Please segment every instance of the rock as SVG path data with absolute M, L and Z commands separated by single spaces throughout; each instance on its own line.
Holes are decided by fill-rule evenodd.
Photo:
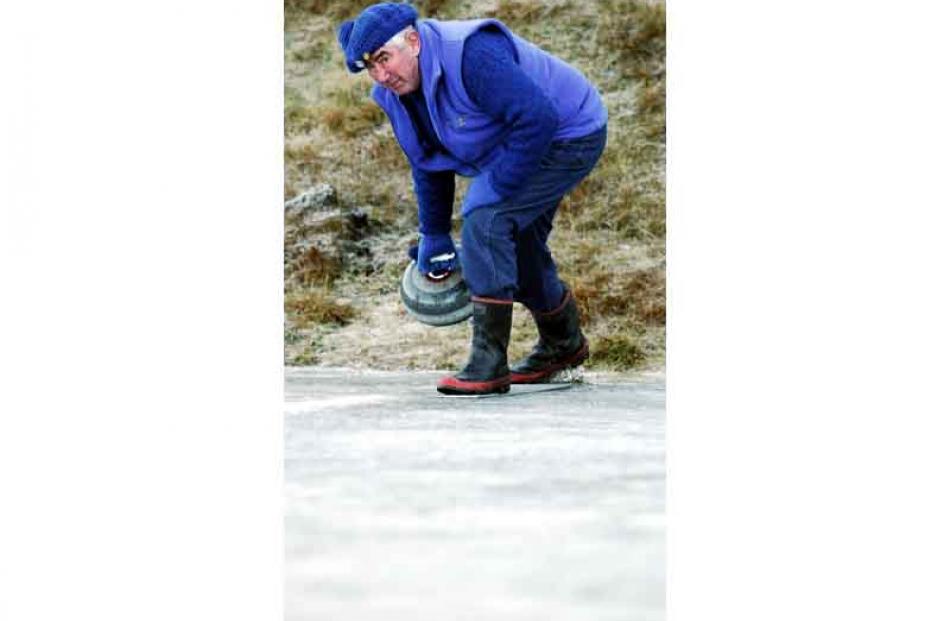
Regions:
M 347 207 L 345 198 L 341 201 L 333 187 L 325 183 L 321 183 L 285 203 L 285 279 L 307 285 L 333 282 L 341 273 L 362 274 L 372 274 L 379 266 L 379 261 L 374 257 L 373 236 L 378 231 L 380 223 L 372 217 L 373 206 Z
M 315 210 L 319 210 L 337 206 L 338 200 L 337 194 L 334 187 L 326 183 L 321 183 L 290 200 L 285 202 L 285 212 L 288 216 L 297 217 L 307 214 Z
M 338 209 L 334 209 L 329 211 L 307 211 L 303 213 L 302 224 L 309 230 L 320 232 L 337 232 L 343 230 L 345 225 Z

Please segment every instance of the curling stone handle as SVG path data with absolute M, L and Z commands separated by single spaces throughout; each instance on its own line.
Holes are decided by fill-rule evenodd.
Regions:
M 437 282 L 443 280 L 448 277 L 452 274 L 452 270 L 444 270 L 446 271 L 429 272 L 426 274 L 426 278 L 432 281 Z

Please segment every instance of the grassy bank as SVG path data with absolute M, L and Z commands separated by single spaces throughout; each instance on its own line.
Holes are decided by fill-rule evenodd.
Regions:
M 286 0 L 285 5 L 285 198 L 291 199 L 322 183 L 333 187 L 336 195 L 323 206 L 320 218 L 287 213 L 285 247 L 285 346 L 287 364 L 321 364 L 391 368 L 452 368 L 464 360 L 470 330 L 466 324 L 436 329 L 417 324 L 402 311 L 397 284 L 406 263 L 405 250 L 416 239 L 416 207 L 408 165 L 383 114 L 368 97 L 371 81 L 365 72 L 354 77 L 346 71 L 335 37 L 336 24 L 356 15 L 363 5 L 327 0 Z M 665 362 L 665 4 L 622 0 L 496 0 L 480 1 L 436 0 L 416 3 L 423 17 L 454 19 L 495 16 L 517 33 L 576 66 L 596 84 L 608 108 L 610 119 L 607 149 L 593 174 L 564 199 L 550 244 L 564 279 L 572 285 L 581 307 L 593 353 L 587 367 L 605 370 L 660 368 Z M 510 354 L 515 357 L 530 349 L 536 335 L 528 313 L 517 307 Z M 468 183 L 460 177 L 456 195 L 458 205 Z M 456 210 L 454 225 L 456 237 L 462 224 Z

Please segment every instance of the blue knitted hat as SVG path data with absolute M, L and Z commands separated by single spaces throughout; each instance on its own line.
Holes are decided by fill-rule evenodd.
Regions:
M 344 53 L 347 67 L 351 73 L 357 73 L 364 68 L 365 55 L 371 54 L 379 49 L 392 37 L 406 27 L 414 24 L 418 16 L 416 9 L 409 4 L 395 3 L 380 3 L 368 7 L 354 20 L 347 20 L 340 25 L 337 30 L 338 41 Z

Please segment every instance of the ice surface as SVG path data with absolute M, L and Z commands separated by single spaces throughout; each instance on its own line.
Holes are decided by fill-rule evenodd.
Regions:
M 664 618 L 665 586 L 665 391 L 662 383 L 597 384 L 509 399 L 460 400 L 440 396 L 435 390 L 436 374 L 291 368 L 286 372 L 285 463 L 285 607 L 287 620 L 354 621 L 518 620 L 561 621 L 657 620 Z

